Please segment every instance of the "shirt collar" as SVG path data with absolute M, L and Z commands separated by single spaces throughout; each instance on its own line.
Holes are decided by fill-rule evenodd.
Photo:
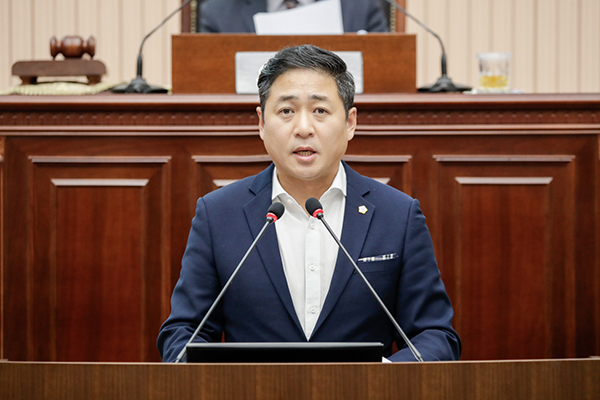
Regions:
M 338 171 L 329 189 L 323 194 L 322 198 L 330 196 L 331 195 L 327 193 L 332 193 L 338 191 L 342 193 L 344 197 L 346 196 L 347 180 L 346 173 L 344 167 L 340 161 Z M 272 187 L 272 200 L 274 200 L 280 195 L 284 194 L 290 196 L 281 185 L 278 179 L 277 174 L 277 170 L 275 166 L 273 170 Z

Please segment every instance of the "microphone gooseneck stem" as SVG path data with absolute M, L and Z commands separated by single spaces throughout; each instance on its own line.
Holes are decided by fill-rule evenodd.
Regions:
M 427 26 L 420 21 L 409 13 L 401 6 L 393 0 L 386 0 L 389 4 L 393 6 L 400 11 L 406 16 L 435 37 L 438 41 L 441 47 L 442 53 L 442 76 L 447 76 L 446 59 L 446 54 L 444 45 L 439 35 L 434 32 Z
M 140 46 L 137 63 L 137 77 L 140 78 L 142 77 L 142 51 L 145 41 L 157 30 L 161 27 L 171 18 L 190 2 L 192 0 L 186 0 L 174 11 L 170 14 L 158 25 L 147 34 L 143 39 Z
M 421 355 L 404 332 L 383 302 L 352 258 L 326 221 L 322 212 L 317 215 L 317 217 L 321 221 L 342 250 L 357 272 L 361 277 L 380 305 L 390 320 L 409 348 L 416 359 L 420 362 L 424 362 Z
M 137 67 L 136 76 L 137 78 L 141 78 L 143 77 L 142 72 L 143 64 L 141 48 L 140 50 L 137 61 Z
M 273 223 L 275 219 L 271 217 L 268 217 L 261 230 L 235 269 L 224 286 L 219 294 L 194 332 L 175 360 L 175 363 L 179 363 L 185 354 L 187 347 L 196 337 L 207 321 L 225 293 L 234 278 L 260 239 L 261 239 L 269 225 Z

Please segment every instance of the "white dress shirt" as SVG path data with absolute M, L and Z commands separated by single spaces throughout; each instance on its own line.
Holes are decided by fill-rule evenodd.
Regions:
M 269 12 L 284 11 L 288 9 L 284 3 L 284 0 L 267 0 L 267 11 Z M 297 0 L 300 6 L 309 4 L 314 3 L 315 0 Z
M 338 245 L 320 221 L 308 215 L 302 206 L 283 189 L 277 177 L 277 169 L 273 173 L 272 198 L 285 204 L 286 210 L 275 226 L 284 271 L 294 307 L 307 339 L 311 337 L 329 289 L 335 267 L 338 251 Z M 320 199 L 326 220 L 337 236 L 341 236 L 346 199 L 346 174 L 341 162 L 338 172 L 331 186 Z

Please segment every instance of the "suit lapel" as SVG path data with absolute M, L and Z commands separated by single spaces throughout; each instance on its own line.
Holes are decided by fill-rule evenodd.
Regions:
M 364 245 L 371 221 L 373 213 L 375 212 L 375 206 L 364 199 L 363 196 L 369 192 L 369 187 L 363 183 L 363 177 L 351 169 L 344 163 L 347 175 L 347 193 L 341 241 L 354 261 L 356 262 Z M 339 249 L 335 268 L 330 287 L 319 318 L 313 332 L 313 336 L 318 329 L 331 312 L 342 294 L 354 270 L 353 266 L 348 260 L 342 249 Z M 358 211 L 360 206 L 365 206 L 368 210 L 364 215 Z
M 304 337 L 302 328 L 295 311 L 284 272 L 279 249 L 278 244 L 275 226 L 270 226 L 257 246 L 257 250 L 267 273 L 279 297 L 298 328 Z M 250 190 L 257 195 L 243 207 L 249 227 L 253 236 L 256 237 L 266 221 L 266 212 L 271 204 L 273 165 L 266 170 L 260 173 L 251 184 Z

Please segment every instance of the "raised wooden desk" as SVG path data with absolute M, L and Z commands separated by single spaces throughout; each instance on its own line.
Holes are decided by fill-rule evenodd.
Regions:
M 515 399 L 546 400 L 596 399 L 600 391 L 600 359 L 507 361 L 410 364 L 211 364 L 198 365 L 135 364 L 75 363 L 0 363 L 0 397 L 8 399 L 129 399 L 180 399 L 227 400 L 231 399 L 344 400 L 376 400 L 401 398 L 427 400 L 495 400 Z
M 2 315 L 0 357 L 15 360 L 109 361 L 158 361 L 155 339 L 160 325 L 168 314 L 171 291 L 177 279 L 197 197 L 228 182 L 261 171 L 269 162 L 257 133 L 256 96 L 184 96 L 100 95 L 85 97 L 0 97 L 0 164 L 2 200 Z M 431 230 L 442 275 L 456 311 L 455 326 L 464 342 L 463 359 L 516 359 L 582 357 L 600 354 L 600 307 L 598 255 L 598 155 L 600 128 L 600 95 L 553 95 L 485 96 L 415 95 L 363 95 L 357 97 L 359 127 L 345 157 L 354 169 L 401 189 L 420 200 Z

